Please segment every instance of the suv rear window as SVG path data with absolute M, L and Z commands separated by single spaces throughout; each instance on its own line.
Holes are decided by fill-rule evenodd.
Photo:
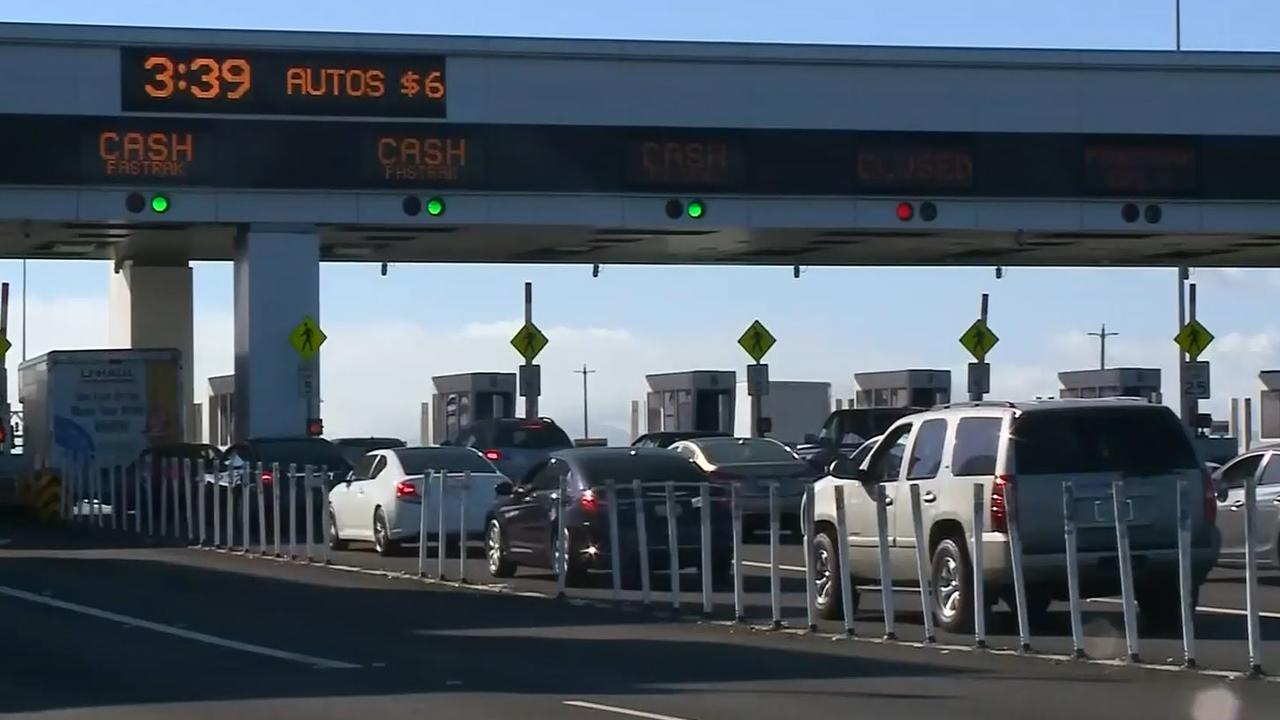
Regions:
M 1161 406 L 1130 407 L 1118 408 L 1085 408 L 1028 413 L 1017 420 L 1012 430 L 1015 445 L 1018 474 L 1051 474 L 1116 472 L 1151 475 L 1199 468 L 1195 453 L 1178 419 L 1168 408 Z
M 572 442 L 562 429 L 555 425 L 538 422 L 529 423 L 502 423 L 495 428 L 495 446 L 500 447 L 538 450 L 549 449 L 564 449 L 573 447 Z

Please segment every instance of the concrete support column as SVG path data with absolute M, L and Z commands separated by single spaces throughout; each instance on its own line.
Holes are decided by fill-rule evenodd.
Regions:
M 143 265 L 127 261 L 110 270 L 109 289 L 109 337 L 112 346 L 137 349 L 156 348 L 172 348 L 180 351 L 182 359 L 181 381 L 187 437 L 192 440 L 193 424 L 191 420 L 194 398 L 194 341 L 192 271 L 188 264 L 168 265 Z
M 253 226 L 236 240 L 234 267 L 235 343 L 235 413 L 234 430 L 237 440 L 254 437 L 306 435 L 306 421 L 318 408 L 318 397 L 308 400 L 303 393 L 301 378 L 304 363 L 289 342 L 289 334 L 308 315 L 319 321 L 319 240 L 313 228 L 281 228 Z M 319 358 L 310 361 L 319 385 Z

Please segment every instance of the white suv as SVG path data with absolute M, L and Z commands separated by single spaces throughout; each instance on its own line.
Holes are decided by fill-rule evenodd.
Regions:
M 919 484 L 923 528 L 935 597 L 932 611 L 940 628 L 958 633 L 973 627 L 972 572 L 969 550 L 973 527 L 975 482 L 983 485 L 985 598 L 1013 603 L 1006 500 L 1015 492 L 1029 615 L 1041 617 L 1053 600 L 1066 598 L 1063 483 L 1074 482 L 1081 591 L 1087 595 L 1117 593 L 1119 582 L 1111 482 L 1124 479 L 1136 596 L 1145 620 L 1166 627 L 1180 618 L 1177 547 L 1177 492 L 1181 478 L 1190 481 L 1194 586 L 1197 590 L 1216 561 L 1219 542 L 1215 528 L 1216 504 L 1212 483 L 1197 458 L 1188 432 L 1168 407 L 1127 399 L 954 404 L 903 418 L 887 431 L 875 449 L 861 464 L 838 458 L 815 488 L 815 526 L 811 548 L 818 573 L 818 608 L 828 619 L 840 616 L 835 494 L 844 493 L 851 576 L 858 582 L 879 580 L 879 535 L 876 522 L 876 491 L 885 487 L 890 571 L 895 586 L 918 587 L 916 539 L 911 508 L 910 485 Z

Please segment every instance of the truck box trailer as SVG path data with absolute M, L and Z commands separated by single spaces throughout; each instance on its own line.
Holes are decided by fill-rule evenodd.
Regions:
M 184 436 L 184 390 L 181 386 L 181 352 L 175 349 L 55 350 L 19 365 L 19 397 L 24 413 L 24 449 L 34 473 L 51 473 L 66 479 L 73 473 L 84 474 L 95 468 L 131 468 L 146 448 L 180 443 Z

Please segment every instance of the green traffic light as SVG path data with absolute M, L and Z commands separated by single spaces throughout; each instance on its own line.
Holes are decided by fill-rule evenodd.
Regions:
M 427 200 L 426 207 L 427 214 L 434 217 L 442 215 L 445 211 L 445 202 L 440 198 L 434 197 Z
M 158 214 L 164 214 L 169 208 L 170 202 L 166 195 L 159 194 L 152 196 L 150 203 L 152 211 Z
M 705 215 L 705 205 L 700 201 L 695 200 L 689 202 L 686 210 L 688 217 L 695 219 L 699 219 Z

